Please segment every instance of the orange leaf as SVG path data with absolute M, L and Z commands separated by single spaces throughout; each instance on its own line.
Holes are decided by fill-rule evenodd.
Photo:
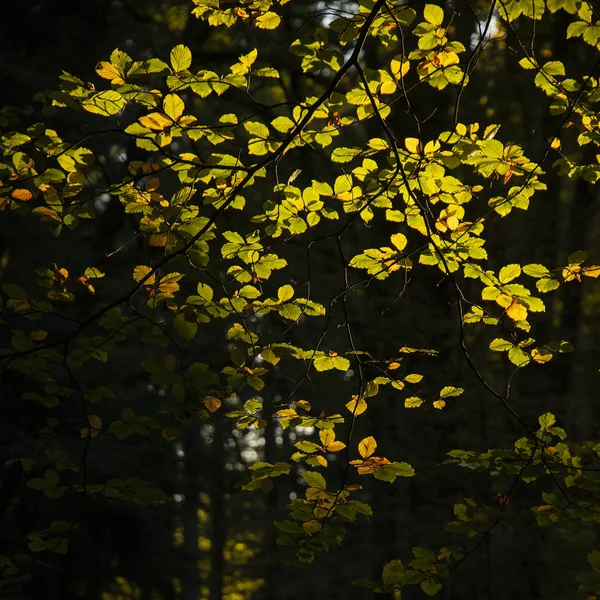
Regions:
M 506 313 L 512 320 L 517 321 L 525 320 L 528 314 L 527 310 L 524 306 L 513 300 L 506 310 Z
M 33 197 L 33 195 L 29 190 L 25 189 L 16 189 L 12 192 L 11 196 L 15 199 L 19 201 L 30 201 Z
M 220 408 L 222 404 L 221 400 L 215 397 L 211 396 L 206 396 L 202 401 L 202 402 L 209 412 L 212 413 L 216 412 Z
M 148 179 L 145 185 L 145 187 L 146 191 L 151 192 L 155 190 L 159 187 L 160 183 L 160 181 L 158 177 L 153 177 L 149 179 Z
M 152 234 L 150 237 L 150 245 L 154 247 L 164 247 L 167 245 L 168 237 L 166 234 Z

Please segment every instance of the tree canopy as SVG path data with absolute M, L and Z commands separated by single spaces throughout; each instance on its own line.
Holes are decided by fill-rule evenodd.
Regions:
M 320 597 L 556 598 L 600 597 L 600 547 L 596 496 L 600 495 L 597 388 L 600 317 L 600 243 L 596 233 L 600 158 L 600 12 L 591 0 L 495 0 L 312 2 L 301 0 L 197 0 L 186 2 L 108 3 L 94 0 L 90 19 L 40 3 L 27 45 L 12 34 L 3 42 L 26 50 L 0 56 L 8 81 L 0 115 L 1 324 L 0 375 L 3 463 L 0 479 L 1 596 L 27 598 L 274 599 Z M 57 18 L 69 41 L 69 52 L 37 37 L 44 20 Z

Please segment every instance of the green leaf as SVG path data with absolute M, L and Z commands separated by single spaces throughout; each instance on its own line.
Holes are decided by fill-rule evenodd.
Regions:
M 197 333 L 198 329 L 198 323 L 194 320 L 191 321 L 186 318 L 186 314 L 181 313 L 177 315 L 174 320 L 174 326 L 176 330 L 182 337 L 188 341 L 192 340 Z
M 309 487 L 315 488 L 321 490 L 326 490 L 326 482 L 324 478 L 320 473 L 307 471 L 307 472 L 302 473 L 302 477 Z
M 600 573 L 600 551 L 598 551 L 594 550 L 588 554 L 588 561 L 593 570 L 597 573 Z
M 437 594 L 442 588 L 442 584 L 437 581 L 434 577 L 430 577 L 424 581 L 420 584 L 421 589 L 429 596 L 433 596 Z
M 550 271 L 544 266 L 540 264 L 531 264 L 523 266 L 523 272 L 527 275 L 531 277 L 538 278 L 545 277 L 550 275 Z
M 551 413 L 546 413 L 541 415 L 538 419 L 539 424 L 542 429 L 547 430 L 555 424 L 556 420 L 555 416 Z
M 507 351 L 514 347 L 512 343 L 500 338 L 496 338 L 491 342 L 489 346 L 490 350 L 497 351 Z
M 384 565 L 382 573 L 382 581 L 384 585 L 392 585 L 400 583 L 405 571 L 404 570 L 404 566 L 400 560 L 393 560 Z

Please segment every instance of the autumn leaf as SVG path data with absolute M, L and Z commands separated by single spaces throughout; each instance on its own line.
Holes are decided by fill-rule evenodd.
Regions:
M 220 408 L 222 403 L 221 400 L 213 396 L 207 396 L 202 399 L 202 402 L 209 412 L 212 413 L 216 412 Z
M 350 401 L 346 403 L 346 407 L 353 415 L 357 416 L 363 414 L 367 409 L 367 405 L 366 401 L 362 398 L 359 399 L 355 394 Z
M 358 447 L 359 453 L 362 458 L 367 458 L 371 456 L 375 451 L 377 447 L 377 444 L 375 440 L 372 436 L 370 436 L 360 441 Z

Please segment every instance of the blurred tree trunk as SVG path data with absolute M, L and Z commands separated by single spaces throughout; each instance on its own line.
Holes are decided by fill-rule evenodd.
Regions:
M 210 569 L 208 580 L 210 600 L 221 600 L 224 579 L 225 561 L 224 555 L 227 527 L 226 528 L 225 467 L 224 432 L 222 423 L 215 420 L 212 446 L 213 454 L 211 465 L 213 476 L 210 497 L 211 541 L 211 550 Z
M 200 577 L 199 564 L 200 558 L 198 516 L 199 500 L 199 491 L 197 483 L 198 467 L 199 462 L 198 455 L 200 445 L 198 441 L 199 431 L 196 423 L 190 423 L 185 428 L 183 436 L 184 489 L 185 497 L 182 508 L 182 513 L 184 548 L 186 563 L 183 568 L 182 580 L 183 600 L 198 600 L 200 596 Z

